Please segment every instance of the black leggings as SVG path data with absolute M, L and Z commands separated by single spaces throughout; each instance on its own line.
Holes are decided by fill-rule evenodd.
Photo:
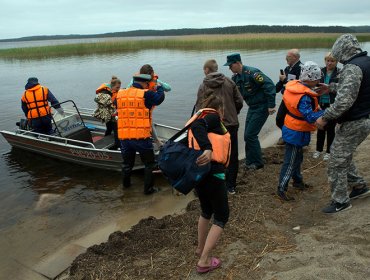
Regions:
M 322 152 L 324 147 L 324 143 L 327 134 L 327 140 L 326 153 L 330 153 L 330 148 L 335 136 L 335 130 L 336 122 L 334 121 L 329 121 L 323 130 L 317 129 L 317 134 L 316 151 Z M 321 109 L 325 109 L 329 107 L 329 105 L 325 104 L 320 104 Z
M 216 177 L 211 173 L 206 177 L 202 181 L 196 188 L 197 193 L 200 201 L 201 211 L 202 211 L 201 216 L 206 219 L 211 219 L 212 215 L 214 216 L 213 224 L 220 226 L 223 229 L 228 221 L 229 217 L 229 210 L 227 192 L 225 181 Z

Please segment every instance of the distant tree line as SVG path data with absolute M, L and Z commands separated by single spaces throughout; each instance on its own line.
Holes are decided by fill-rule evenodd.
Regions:
M 352 26 L 348 27 L 340 26 L 312 26 L 302 25 L 298 26 L 286 25 L 247 25 L 245 26 L 232 26 L 228 27 L 206 28 L 197 29 L 191 28 L 160 30 L 139 30 L 120 32 L 116 32 L 100 34 L 80 35 L 79 34 L 65 35 L 37 36 L 21 37 L 23 38 L 6 39 L 0 40 L 0 42 L 21 41 L 42 40 L 65 39 L 99 38 L 116 37 L 154 36 L 170 36 L 193 35 L 218 34 L 231 34 L 254 33 L 366 33 L 370 32 L 370 26 Z

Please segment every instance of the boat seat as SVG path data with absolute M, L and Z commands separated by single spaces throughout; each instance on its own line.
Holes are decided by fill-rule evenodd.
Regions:
M 112 134 L 103 137 L 95 142 L 94 141 L 94 146 L 98 149 L 109 149 L 112 145 L 113 147 L 114 141 L 114 135 Z
M 71 133 L 67 135 L 65 135 L 66 138 L 71 139 L 88 142 L 93 143 L 92 136 L 90 130 L 86 127 L 81 127 L 80 129 Z

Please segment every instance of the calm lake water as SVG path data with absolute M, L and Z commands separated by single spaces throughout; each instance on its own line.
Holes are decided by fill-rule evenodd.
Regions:
M 9 256 L 23 254 L 32 252 L 41 258 L 45 249 L 41 244 L 49 242 L 56 248 L 67 239 L 83 233 L 95 222 L 103 222 L 131 208 L 147 207 L 154 198 L 143 198 L 140 174 L 134 181 L 137 185 L 127 193 L 121 191 L 121 177 L 118 173 L 95 170 L 12 149 L 4 139 L 0 136 L 0 204 L 2 209 L 0 215 L 0 275 L 5 275 L 5 266 L 9 266 Z M 234 52 L 240 52 L 244 64 L 259 68 L 276 83 L 280 68 L 284 68 L 286 64 L 285 58 L 286 50 L 250 51 L 229 50 L 195 51 L 163 50 L 143 50 L 131 53 L 62 58 L 54 58 L 39 60 L 0 60 L 0 75 L 2 84 L 0 98 L 0 130 L 14 129 L 16 121 L 23 117 L 20 100 L 27 78 L 33 76 L 38 77 L 41 84 L 47 86 L 60 101 L 73 99 L 79 107 L 95 108 L 94 97 L 96 88 L 103 82 L 108 82 L 113 74 L 122 80 L 124 87 L 130 81 L 132 74 L 137 72 L 141 65 L 149 63 L 153 66 L 160 79 L 171 84 L 173 90 L 167 94 L 165 102 L 155 110 L 153 119 L 157 122 L 181 128 L 190 116 L 194 104 L 198 86 L 204 77 L 202 67 L 205 60 L 213 58 L 219 62 L 219 71 L 231 77 L 228 67 L 222 66 L 227 55 Z M 323 66 L 323 58 L 328 49 L 301 49 L 302 61 L 312 60 Z M 274 129 L 274 115 L 269 120 L 260 136 L 267 142 Z M 247 108 L 245 105 L 240 116 L 241 127 L 239 135 L 243 155 L 243 127 Z M 170 194 L 170 190 L 163 179 L 159 175 L 158 184 Z M 44 42 L 27 42 L 22 44 L 34 45 L 48 43 Z M 12 43 L 0 43 L 0 48 L 10 47 Z M 364 43 L 363 48 L 370 51 L 370 43 Z M 277 95 L 279 105 L 281 96 Z M 16 47 L 21 43 L 13 43 Z

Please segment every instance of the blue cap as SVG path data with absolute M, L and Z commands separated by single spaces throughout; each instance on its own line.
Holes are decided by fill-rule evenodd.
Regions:
M 239 62 L 241 62 L 241 57 L 239 53 L 235 53 L 227 56 L 227 62 L 223 65 L 225 66 L 229 66 L 234 63 Z

